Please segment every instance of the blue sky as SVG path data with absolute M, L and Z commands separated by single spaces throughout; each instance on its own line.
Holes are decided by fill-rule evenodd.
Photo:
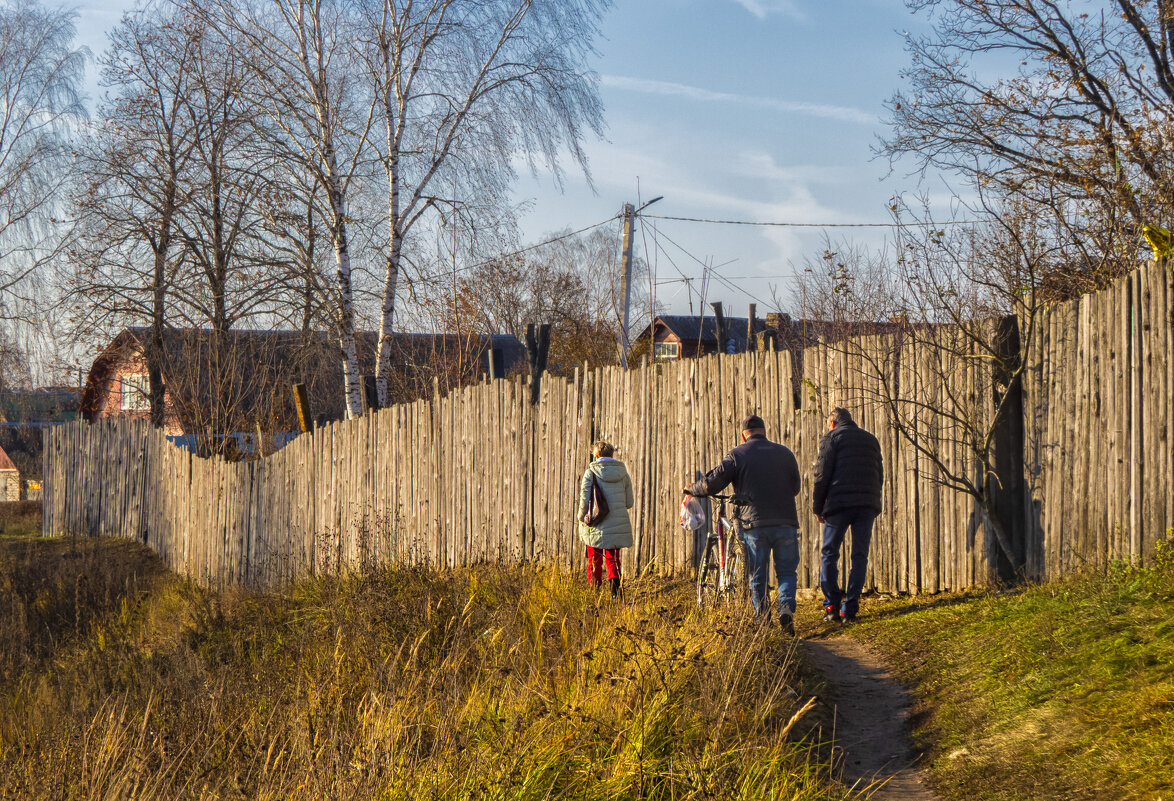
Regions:
M 919 25 L 900 0 L 617 0 L 604 22 L 597 61 L 608 128 L 605 140 L 587 143 L 596 192 L 574 171 L 560 193 L 549 176 L 522 176 L 517 198 L 531 202 L 522 224 L 523 239 L 532 243 L 553 230 L 586 226 L 617 214 L 623 203 L 665 196 L 646 213 L 681 217 L 799 223 L 887 222 L 887 202 L 895 193 L 917 191 L 917 182 L 870 152 L 883 132 L 883 103 L 900 85 L 899 72 L 906 63 L 903 33 Z M 739 290 L 711 280 L 707 301 L 723 300 L 729 313 L 744 315 L 747 303 L 757 299 L 760 313 L 767 311 L 773 284 L 788 306 L 792 273 L 821 248 L 821 230 L 754 227 L 649 220 L 637 241 L 663 282 L 689 275 L 699 289 L 703 263 L 714 264 Z M 131 3 L 120 0 L 83 0 L 78 4 L 80 40 L 97 54 L 105 44 L 105 33 Z M 683 283 L 661 283 L 657 298 L 670 312 L 688 312 L 689 299 Z M 831 235 L 879 245 L 885 229 L 830 230 Z

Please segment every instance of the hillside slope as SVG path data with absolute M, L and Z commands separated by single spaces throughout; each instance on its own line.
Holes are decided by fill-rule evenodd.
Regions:
M 1008 593 L 924 597 L 872 607 L 849 632 L 881 651 L 918 698 L 914 740 L 927 754 L 931 779 L 942 796 L 955 799 L 1174 799 L 1174 550 L 1167 541 L 1145 570 L 1118 563 L 1109 569 Z

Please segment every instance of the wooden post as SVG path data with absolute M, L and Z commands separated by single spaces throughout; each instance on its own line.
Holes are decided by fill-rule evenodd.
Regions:
M 362 413 L 365 414 L 370 411 L 379 409 L 378 397 L 376 379 L 375 375 L 361 375 L 362 395 Z
M 303 433 L 309 432 L 312 428 L 312 420 L 306 387 L 305 383 L 294 383 L 293 388 L 294 400 L 297 413 L 299 429 Z
M 535 405 L 539 402 L 541 377 L 546 367 L 549 349 L 551 325 L 547 324 L 537 325 L 528 323 L 526 335 L 526 344 L 529 358 L 531 377 L 530 389 L 531 393 L 530 405 Z
M 757 346 L 756 331 L 756 303 L 749 303 L 749 309 L 746 342 L 746 350 L 752 352 L 759 350 Z
M 712 302 L 711 305 L 714 313 L 716 348 L 716 352 L 720 354 L 727 354 L 726 339 L 726 323 L 721 302 Z

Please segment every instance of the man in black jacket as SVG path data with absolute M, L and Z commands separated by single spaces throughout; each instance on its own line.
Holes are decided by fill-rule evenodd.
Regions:
M 778 606 L 780 623 L 786 633 L 793 634 L 793 619 L 799 557 L 797 512 L 795 502 L 800 486 L 798 462 L 792 451 L 783 445 L 767 440 L 763 418 L 753 414 L 743 419 L 740 445 L 731 450 L 717 467 L 700 480 L 685 489 L 686 493 L 701 496 L 717 493 L 733 482 L 736 493 L 747 499 L 740 509 L 751 587 L 752 600 L 756 615 L 769 615 L 769 601 L 766 597 L 766 586 L 772 552 L 778 584 Z
M 864 583 L 873 523 L 881 508 L 881 490 L 883 482 L 883 461 L 878 441 L 873 435 L 856 424 L 847 410 L 837 407 L 832 410 L 827 421 L 828 430 L 822 439 L 815 468 L 813 496 L 813 511 L 824 526 L 820 578 L 824 599 L 825 621 L 851 622 L 856 616 Z M 846 591 L 842 594 L 838 582 L 838 562 L 844 535 L 850 526 L 852 535 L 851 565 Z

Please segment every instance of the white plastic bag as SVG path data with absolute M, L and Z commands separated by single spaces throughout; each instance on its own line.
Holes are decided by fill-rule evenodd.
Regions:
M 689 530 L 694 531 L 704 527 L 706 523 L 706 515 L 704 505 L 695 497 L 691 495 L 685 495 L 682 501 L 679 520 L 682 527 Z

